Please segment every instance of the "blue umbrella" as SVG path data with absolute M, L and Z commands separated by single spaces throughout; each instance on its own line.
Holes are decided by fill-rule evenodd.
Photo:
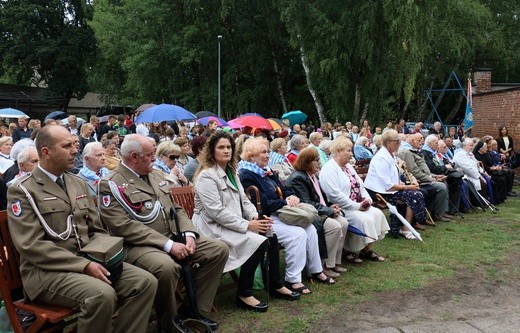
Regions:
M 347 228 L 347 231 L 351 233 L 359 236 L 364 237 L 370 238 L 377 241 L 378 240 L 374 238 L 365 234 L 363 231 L 354 226 L 350 224 L 349 224 Z
M 3 108 L 5 109 L 0 109 L 0 117 L 7 118 L 17 118 L 28 117 L 25 113 L 19 110 L 11 108 Z
M 214 113 L 210 111 L 200 111 L 196 113 L 195 112 L 195 116 L 198 118 L 201 118 L 211 116 L 217 117 L 217 114 Z
M 291 111 L 282 115 L 281 119 L 287 119 L 290 121 L 290 125 L 299 124 L 304 123 L 307 118 L 307 115 L 303 113 L 303 112 L 299 110 L 294 110 L 296 111 Z
M 167 121 L 188 120 L 192 120 L 196 119 L 196 116 L 182 107 L 170 104 L 161 104 L 149 108 L 143 111 L 143 113 L 136 118 L 135 123 L 146 123 Z
M 265 118 L 263 115 L 256 113 L 246 113 L 241 116 L 250 116 L 252 115 L 260 117 Z
M 199 123 L 205 126 L 207 126 L 208 122 L 212 120 L 216 120 L 219 125 L 220 126 L 224 127 L 225 126 L 229 126 L 229 125 L 225 120 L 218 117 L 210 116 L 206 117 L 204 117 L 197 120 L 197 123 Z
M 62 111 L 54 111 L 50 113 L 45 117 L 44 122 L 48 120 L 49 119 L 55 119 L 53 120 L 61 119 L 59 120 L 64 119 L 68 117 L 68 115 L 66 112 Z

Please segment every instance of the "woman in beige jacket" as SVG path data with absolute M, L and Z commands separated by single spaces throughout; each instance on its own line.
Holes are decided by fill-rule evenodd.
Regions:
M 237 305 L 242 308 L 259 312 L 266 312 L 269 305 L 256 299 L 252 294 L 254 274 L 267 249 L 270 261 L 269 269 L 270 273 L 269 286 L 272 296 L 288 300 L 297 300 L 301 294 L 292 292 L 281 284 L 279 273 L 279 250 L 276 235 L 271 235 L 271 219 L 259 215 L 246 196 L 236 172 L 236 159 L 234 155 L 234 143 L 231 137 L 225 132 L 219 132 L 209 138 L 202 153 L 200 166 L 194 178 L 195 186 L 195 205 L 193 221 L 201 233 L 208 237 L 219 239 L 228 245 L 230 254 L 224 272 L 241 267 L 236 300 Z

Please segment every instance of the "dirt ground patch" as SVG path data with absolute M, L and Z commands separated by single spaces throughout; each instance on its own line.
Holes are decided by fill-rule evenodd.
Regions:
M 385 327 L 394 327 L 430 321 L 447 321 L 466 320 L 498 315 L 504 312 L 520 312 L 520 280 L 518 276 L 518 269 L 520 265 L 520 256 L 517 245 L 506 261 L 493 266 L 481 267 L 472 272 L 466 271 L 457 272 L 455 277 L 436 282 L 425 288 L 409 291 L 393 291 L 378 293 L 376 297 L 353 308 L 347 305 L 343 315 L 327 319 L 319 324 L 320 331 L 333 332 L 360 332 Z

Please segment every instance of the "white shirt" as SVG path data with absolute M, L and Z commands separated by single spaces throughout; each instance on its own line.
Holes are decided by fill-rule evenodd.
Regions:
M 364 183 L 364 187 L 378 193 L 395 193 L 395 191 L 388 190 L 395 185 L 400 183 L 399 172 L 397 166 L 397 158 L 388 151 L 386 147 L 382 146 L 379 151 L 375 154 L 370 163 L 368 172 Z

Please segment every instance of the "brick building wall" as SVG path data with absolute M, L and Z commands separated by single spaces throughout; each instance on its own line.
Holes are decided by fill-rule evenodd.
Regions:
M 497 136 L 499 127 L 506 125 L 510 134 L 513 138 L 515 145 L 515 150 L 520 150 L 520 88 L 509 89 L 481 94 L 477 94 L 473 96 L 473 106 L 474 126 L 472 131 L 472 135 L 478 137 L 485 135 Z

